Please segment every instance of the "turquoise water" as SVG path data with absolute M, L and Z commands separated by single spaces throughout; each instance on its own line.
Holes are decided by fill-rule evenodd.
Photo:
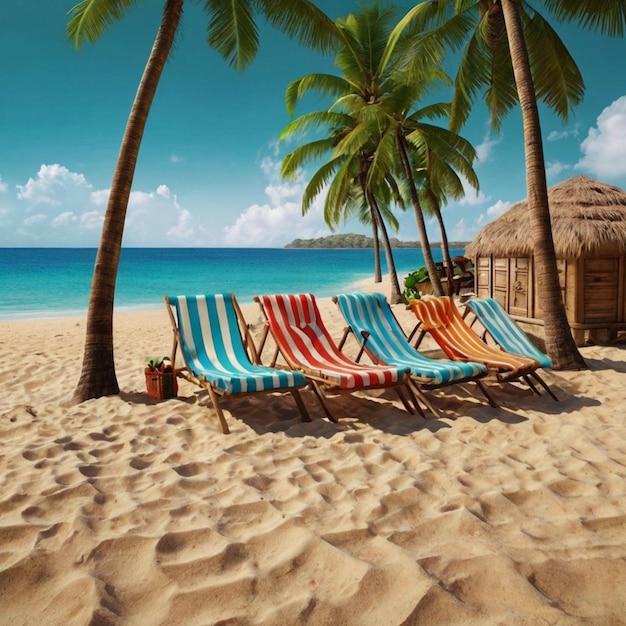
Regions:
M 328 297 L 352 287 L 355 282 L 373 277 L 373 251 L 369 249 L 332 249 L 316 250 L 298 249 L 168 248 L 164 249 L 126 248 L 122 251 L 116 289 L 116 311 L 153 310 L 163 306 L 163 295 L 233 292 L 242 303 L 251 302 L 254 295 L 265 293 L 311 292 L 320 297 Z M 0 319 L 14 319 L 81 316 L 86 312 L 96 250 L 79 248 L 52 249 L 48 248 L 0 248 Z M 400 279 L 424 263 L 420 249 L 396 249 L 394 257 Z M 433 248 L 435 260 L 441 260 L 441 249 Z M 464 250 L 452 250 L 452 255 L 462 254 Z M 387 269 L 383 259 L 383 273 Z

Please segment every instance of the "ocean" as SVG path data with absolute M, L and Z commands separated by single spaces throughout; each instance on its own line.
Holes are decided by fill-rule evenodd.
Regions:
M 256 294 L 312 292 L 320 297 L 330 297 L 336 293 L 354 288 L 356 282 L 373 277 L 373 251 L 368 249 L 164 248 L 123 248 L 116 287 L 115 307 L 117 312 L 159 309 L 163 304 L 163 295 L 233 292 L 241 303 L 249 303 Z M 80 317 L 86 313 L 96 250 L 83 248 L 0 248 L 0 320 L 57 317 Z M 400 280 L 407 274 L 424 264 L 421 249 L 394 249 L 394 257 Z M 435 261 L 442 260 L 441 248 L 432 248 Z M 463 249 L 453 249 L 452 255 L 463 254 Z M 383 274 L 387 271 L 383 254 Z

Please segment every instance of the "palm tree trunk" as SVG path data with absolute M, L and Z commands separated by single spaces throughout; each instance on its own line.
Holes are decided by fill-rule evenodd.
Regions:
M 378 283 L 382 282 L 382 275 L 380 253 L 380 242 L 378 232 L 378 225 L 377 221 L 373 212 L 371 218 L 373 242 L 374 260 L 374 282 Z
M 442 240 L 441 246 L 446 268 L 446 273 L 448 289 L 448 294 L 453 296 L 454 290 L 454 283 L 453 278 L 454 274 L 454 270 L 450 256 L 449 243 L 446 230 L 441 211 L 440 204 L 430 188 L 429 187 L 428 191 L 435 216 L 437 220 L 440 229 Z
M 74 402 L 82 402 L 88 399 L 120 393 L 115 370 L 113 340 L 113 318 L 115 287 L 121 249 L 126 213 L 140 146 L 147 119 L 160 78 L 174 41 L 183 7 L 183 0 L 166 0 L 162 20 L 132 106 L 121 145 L 113 178 L 94 269 L 86 325 L 86 335 L 81 374 L 73 396 Z
M 534 248 L 534 266 L 538 283 L 538 293 L 544 318 L 546 349 L 552 360 L 554 369 L 565 370 L 586 369 L 586 364 L 579 352 L 571 333 L 561 293 L 555 249 L 552 234 L 541 131 L 535 90 L 533 83 L 528 54 L 524 38 L 519 14 L 514 0 L 501 0 L 502 7 L 510 49 L 516 85 L 522 111 L 524 132 L 528 199 Z
M 444 295 L 439 273 L 435 264 L 430 247 L 425 222 L 416 187 L 411 165 L 406 148 L 405 141 L 400 128 L 399 127 L 397 135 L 397 141 L 401 158 L 407 179 L 408 183 L 409 191 L 414 208 L 416 222 L 422 248 L 422 252 L 429 277 L 435 295 L 440 296 Z
M 390 303 L 395 304 L 405 302 L 404 298 L 399 285 L 396 268 L 391 245 L 386 227 L 383 220 L 380 210 L 373 194 L 368 191 L 367 196 L 374 218 L 377 223 L 382 235 L 383 245 L 386 257 L 388 271 L 390 276 Z

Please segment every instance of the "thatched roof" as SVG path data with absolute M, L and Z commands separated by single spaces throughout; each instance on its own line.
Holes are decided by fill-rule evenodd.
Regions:
M 575 258 L 610 253 L 626 252 L 626 192 L 617 187 L 596 181 L 582 175 L 571 178 L 548 189 L 553 237 L 558 258 Z M 493 255 L 504 257 L 532 257 L 533 243 L 527 199 L 514 205 L 500 217 L 483 228 L 466 249 L 466 255 L 471 257 Z

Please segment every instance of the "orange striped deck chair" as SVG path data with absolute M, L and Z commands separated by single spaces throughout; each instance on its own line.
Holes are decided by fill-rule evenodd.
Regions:
M 302 372 L 310 381 L 324 411 L 329 419 L 336 421 L 324 399 L 325 394 L 349 393 L 379 388 L 395 388 L 406 410 L 415 413 L 407 397 L 419 413 L 423 413 L 409 386 L 410 368 L 403 366 L 389 366 L 360 364 L 343 354 L 336 345 L 324 324 L 313 294 L 267 295 L 255 297 L 267 322 L 262 346 L 269 331 L 278 349 L 270 366 L 275 367 L 279 353 L 283 357 L 289 368 Z
M 497 347 L 484 343 L 471 329 L 461 315 L 452 297 L 444 296 L 412 300 L 410 306 L 419 321 L 419 333 L 417 346 L 428 332 L 449 359 L 455 360 L 472 361 L 482 363 L 495 373 L 500 382 L 521 378 L 540 367 L 539 362 L 531 358 L 508 353 Z

